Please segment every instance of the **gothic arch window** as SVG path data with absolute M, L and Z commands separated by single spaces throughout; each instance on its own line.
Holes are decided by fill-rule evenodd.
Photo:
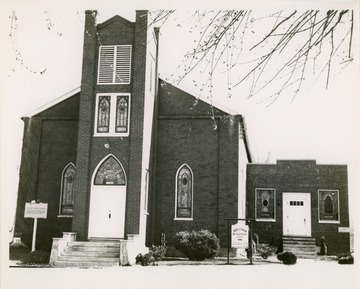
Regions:
M 98 117 L 97 132 L 100 132 L 105 133 L 109 132 L 110 116 L 110 96 L 106 95 L 108 96 L 101 96 L 99 97 L 98 110 Z
M 333 201 L 331 197 L 329 196 L 328 195 L 325 199 L 324 204 L 324 210 L 325 214 L 333 214 Z
M 123 167 L 120 163 L 114 156 L 110 155 L 104 160 L 98 168 L 94 179 L 94 185 L 126 185 L 126 179 Z
M 73 163 L 69 163 L 64 169 L 62 173 L 61 191 L 60 208 L 60 215 L 66 215 L 70 216 L 73 214 L 74 194 L 74 181 L 75 177 L 76 169 Z
M 193 173 L 188 165 L 184 164 L 178 170 L 176 177 L 176 184 L 175 213 L 175 219 L 192 219 L 193 215 Z
M 117 95 L 117 100 L 116 119 L 116 127 L 115 129 L 117 133 L 119 132 L 123 132 L 121 133 L 127 132 L 128 124 L 128 96 L 124 95 L 119 95 L 118 97 Z
M 337 190 L 319 190 L 319 221 L 322 222 L 336 222 L 338 223 L 340 221 L 339 216 L 339 191 Z

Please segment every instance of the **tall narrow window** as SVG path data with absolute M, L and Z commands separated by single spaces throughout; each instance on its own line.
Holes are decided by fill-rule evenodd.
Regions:
M 129 84 L 131 75 L 131 45 L 107 45 L 103 46 L 100 46 L 99 54 L 98 77 L 98 84 Z
M 74 186 L 75 170 L 76 172 L 75 166 L 71 163 L 64 168 L 62 175 L 61 193 L 60 206 L 60 215 L 71 215 L 73 214 L 74 192 Z
M 339 216 L 339 191 L 337 190 L 319 190 L 319 221 L 322 222 L 338 222 L 340 221 Z
M 183 165 L 178 171 L 176 179 L 176 206 L 175 218 L 180 218 L 191 219 L 193 215 L 193 209 L 192 211 L 193 201 L 193 175 L 191 169 L 187 165 Z
M 123 96 L 119 95 L 121 96 L 117 96 L 117 101 L 116 120 L 116 126 L 115 128 L 116 132 L 127 132 L 128 122 L 128 96 Z
M 275 189 L 267 188 L 263 189 L 257 188 L 255 191 L 255 196 L 256 200 L 255 209 L 256 219 L 261 220 L 274 221 L 275 219 Z
M 110 96 L 100 96 L 99 98 L 98 111 L 98 119 L 97 132 L 106 133 L 110 132 L 109 131 L 110 117 Z

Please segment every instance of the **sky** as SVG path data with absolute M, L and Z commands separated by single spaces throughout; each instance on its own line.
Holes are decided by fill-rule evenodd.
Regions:
M 159 69 L 160 77 L 171 82 L 182 72 L 178 66 L 183 64 L 185 53 L 192 49 L 193 39 L 186 28 L 180 29 L 178 24 L 185 26 L 184 22 L 194 9 L 204 9 L 203 3 L 207 3 L 206 10 L 219 9 L 219 2 L 192 1 L 190 6 L 183 2 L 171 5 L 160 2 L 149 2 L 141 7 L 130 2 L 108 1 L 0 1 L 1 61 L 0 75 L 1 105 L 1 218 L 7 222 L 2 228 L 6 233 L 12 226 L 15 212 L 23 130 L 23 123 L 21 117 L 72 90 L 80 85 L 84 19 L 86 9 L 96 9 L 99 15 L 96 20 L 100 23 L 117 14 L 133 22 L 135 15 L 135 9 L 162 9 L 177 8 L 179 13 L 170 21 L 161 28 Z M 249 98 L 246 89 L 234 89 L 231 99 L 227 98 L 223 88 L 214 91 L 214 95 L 211 99 L 201 96 L 205 101 L 212 101 L 243 115 L 245 119 L 253 162 L 267 162 L 274 163 L 279 159 L 314 159 L 321 164 L 348 164 L 351 217 L 354 220 L 359 182 L 360 157 L 359 152 L 360 142 L 359 63 L 359 21 L 356 21 L 353 48 L 354 61 L 343 71 L 334 71 L 328 89 L 325 89 L 324 78 L 305 84 L 295 99 L 286 93 L 270 106 L 264 99 L 271 92 L 264 91 L 263 96 Z M 238 2 L 221 2 L 221 8 L 227 7 L 235 9 L 250 8 L 262 13 L 271 10 L 276 11 L 285 7 L 294 9 L 294 2 L 270 2 L 249 2 L 240 6 Z M 307 2 L 295 2 L 300 7 L 329 9 L 329 2 L 321 1 L 311 3 Z M 199 91 L 191 84 L 194 77 L 180 83 L 179 87 L 199 97 Z M 355 16 L 359 20 L 359 3 L 351 2 L 345 8 L 356 9 Z M 332 3 L 331 7 L 343 8 L 345 4 Z M 18 51 L 22 56 L 17 61 L 14 51 Z M 219 83 L 223 76 L 219 71 Z M 191 7 L 190 12 L 182 7 Z

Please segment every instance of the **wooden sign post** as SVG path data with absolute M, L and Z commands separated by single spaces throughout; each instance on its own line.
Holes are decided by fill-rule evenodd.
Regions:
M 36 245 L 35 247 L 36 242 L 37 222 L 38 218 L 42 218 L 46 219 L 47 218 L 47 214 L 48 204 L 46 203 L 37 203 L 34 201 L 30 202 L 32 203 L 25 203 L 25 212 L 24 217 L 27 218 L 33 218 L 34 220 L 33 234 L 32 243 L 32 252 L 36 250 Z

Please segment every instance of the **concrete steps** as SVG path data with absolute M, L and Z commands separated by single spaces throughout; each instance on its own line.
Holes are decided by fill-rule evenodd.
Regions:
M 55 262 L 54 266 L 59 267 L 101 267 L 118 266 L 120 261 L 119 257 L 120 255 L 120 240 L 95 240 L 97 241 L 83 242 L 69 242 L 64 250 Z
M 316 258 L 317 254 L 315 240 L 314 238 L 306 237 L 294 237 L 290 236 L 288 237 L 283 237 L 283 252 L 287 251 L 290 252 L 294 253 L 298 258 L 311 259 L 312 259 Z

